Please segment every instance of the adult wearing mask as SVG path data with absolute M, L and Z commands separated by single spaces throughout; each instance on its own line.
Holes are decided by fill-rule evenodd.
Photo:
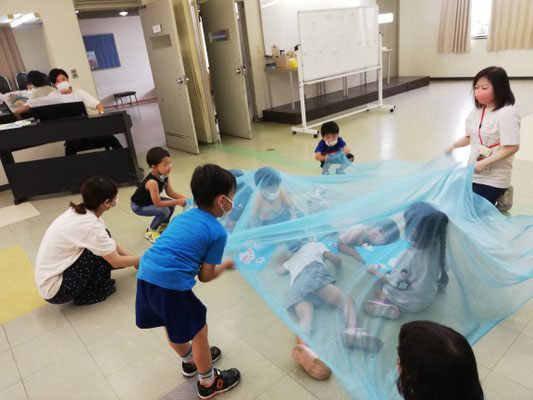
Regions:
M 61 102 L 69 102 L 82 101 L 89 114 L 91 110 L 98 111 L 99 115 L 104 113 L 104 108 L 101 102 L 82 89 L 71 87 L 68 74 L 63 69 L 54 68 L 49 73 L 49 79 L 52 85 L 57 89 L 57 93 L 51 94 L 54 96 L 61 96 Z
M 101 102 L 82 89 L 71 87 L 68 74 L 63 69 L 54 68 L 49 73 L 49 80 L 57 90 L 47 97 L 57 97 L 57 103 L 74 102 L 83 102 L 88 114 L 95 113 L 96 111 L 100 114 L 104 114 L 104 108 Z M 65 155 L 73 155 L 78 152 L 102 147 L 116 149 L 123 148 L 120 143 L 112 134 L 88 139 L 79 139 L 67 140 L 65 143 Z M 28 101 L 28 106 L 32 106 L 31 101 Z
M 39 294 L 50 304 L 62 304 L 72 301 L 77 305 L 86 305 L 103 301 L 116 290 L 114 280 L 110 278 L 112 268 L 138 267 L 140 256 L 133 256 L 119 246 L 111 237 L 101 217 L 103 213 L 109 210 L 118 203 L 118 187 L 110 178 L 97 176 L 89 179 L 82 185 L 81 190 L 83 202 L 79 204 L 70 203 L 70 208 L 53 221 L 43 237 L 36 260 L 35 277 Z
M 519 150 L 520 138 L 520 114 L 514 105 L 515 98 L 511 89 L 508 77 L 504 69 L 500 67 L 490 66 L 478 72 L 473 81 L 475 107 L 468 116 L 466 122 L 466 134 L 447 149 L 448 154 L 455 148 L 471 145 L 469 163 L 475 165 L 475 172 L 473 182 L 473 192 L 487 199 L 501 211 L 508 211 L 513 205 L 513 189 L 511 181 L 514 154 Z

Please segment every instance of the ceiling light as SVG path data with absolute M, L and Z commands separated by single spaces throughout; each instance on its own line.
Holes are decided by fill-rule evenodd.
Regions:
M 23 14 L 18 17 L 15 18 L 10 24 L 11 28 L 13 28 L 18 26 L 26 22 L 28 22 L 33 20 L 36 18 L 34 14 L 32 13 L 28 14 Z
M 122 16 L 127 16 L 128 14 L 128 12 L 126 11 L 122 11 L 118 13 Z

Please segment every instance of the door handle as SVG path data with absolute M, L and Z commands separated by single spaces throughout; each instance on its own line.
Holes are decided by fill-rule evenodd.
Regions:
M 176 79 L 176 82 L 179 84 L 187 84 L 187 83 L 189 80 L 190 79 L 185 76 L 181 77 L 180 77 Z

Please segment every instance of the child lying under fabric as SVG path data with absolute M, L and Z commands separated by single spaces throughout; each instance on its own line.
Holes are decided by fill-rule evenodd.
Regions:
M 397 225 L 392 218 L 384 218 L 369 224 L 358 224 L 349 228 L 339 235 L 338 250 L 343 253 L 351 256 L 358 262 L 365 263 L 364 259 L 353 246 L 379 246 L 394 242 L 399 239 L 399 230 Z
M 413 204 L 405 211 L 406 229 L 406 236 L 412 242 L 411 246 L 398 255 L 394 263 L 392 271 L 387 274 L 379 273 L 375 265 L 367 266 L 367 272 L 377 277 L 374 287 L 379 299 L 364 302 L 364 309 L 369 315 L 394 319 L 398 318 L 401 312 L 418 312 L 428 307 L 434 300 L 438 292 L 444 290 L 449 280 L 446 270 L 446 262 L 445 258 L 448 217 L 430 204 L 421 202 Z
M 326 265 L 326 259 L 337 267 L 341 266 L 342 261 L 339 256 L 329 251 L 322 242 L 304 240 L 300 242 L 300 247 L 292 246 L 293 252 L 282 254 L 278 260 L 277 271 L 280 275 L 290 273 L 290 286 L 288 294 L 288 310 L 296 313 L 300 329 L 304 335 L 310 335 L 312 328 L 314 308 L 326 302 L 342 310 L 346 327 L 341 333 L 342 340 L 345 346 L 360 348 L 364 350 L 375 352 L 379 351 L 383 344 L 381 340 L 358 326 L 353 298 L 345 295 L 339 287 L 335 285 L 335 279 L 330 273 Z M 305 369 L 308 374 L 316 379 L 327 379 L 330 373 L 329 368 L 319 360 L 315 353 L 303 342 L 293 348 L 292 357 Z

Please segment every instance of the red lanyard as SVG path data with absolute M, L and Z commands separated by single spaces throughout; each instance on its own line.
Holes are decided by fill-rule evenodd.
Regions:
M 481 118 L 479 126 L 478 131 L 479 140 L 481 145 L 484 146 L 480 133 L 480 128 L 481 130 L 483 120 L 486 107 L 484 105 Z M 497 146 L 501 144 L 498 141 L 498 143 L 491 146 L 488 146 L 488 148 L 492 148 Z

